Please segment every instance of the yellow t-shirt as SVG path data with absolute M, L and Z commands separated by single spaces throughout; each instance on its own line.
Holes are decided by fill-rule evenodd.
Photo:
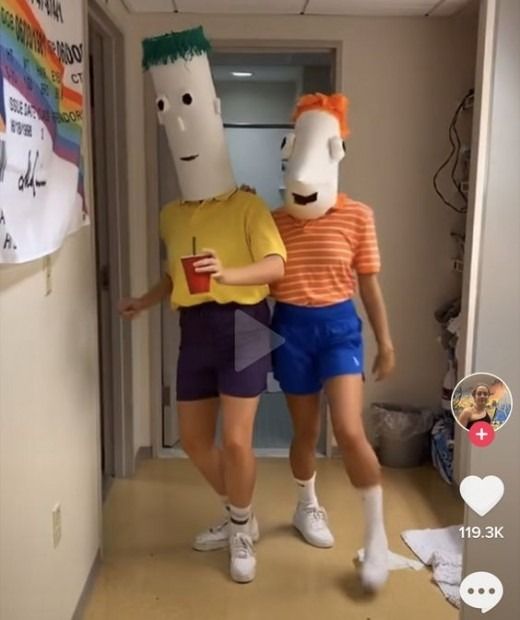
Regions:
M 173 283 L 171 302 L 173 307 L 189 307 L 207 302 L 228 303 L 233 302 L 250 305 L 260 302 L 269 295 L 269 287 L 265 285 L 232 286 L 221 284 L 211 277 L 209 293 L 190 294 L 180 257 L 192 255 L 192 239 L 196 238 L 196 253 L 208 248 L 215 250 L 224 267 L 242 267 L 258 261 L 269 255 L 280 255 L 285 261 L 286 257 L 285 247 L 269 210 L 261 198 L 248 192 L 236 190 L 228 194 L 200 202 L 174 201 L 164 206 L 160 215 L 160 233 L 167 249 L 168 271 Z

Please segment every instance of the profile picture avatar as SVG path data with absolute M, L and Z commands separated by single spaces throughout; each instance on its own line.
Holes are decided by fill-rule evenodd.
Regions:
M 513 401 L 511 391 L 505 382 L 495 375 L 488 373 L 475 373 L 466 377 L 459 382 L 453 391 L 451 403 L 451 409 L 456 421 L 465 429 L 469 431 L 473 425 L 483 422 L 492 425 L 494 430 L 499 430 L 507 421 L 511 415 Z

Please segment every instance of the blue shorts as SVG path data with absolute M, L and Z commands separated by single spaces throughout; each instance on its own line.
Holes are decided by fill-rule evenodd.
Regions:
M 285 393 L 302 395 L 319 392 L 326 380 L 336 376 L 348 374 L 363 374 L 363 356 L 362 323 L 351 300 L 323 307 L 306 307 L 276 302 L 271 328 L 285 339 L 285 343 L 273 351 L 273 373 Z

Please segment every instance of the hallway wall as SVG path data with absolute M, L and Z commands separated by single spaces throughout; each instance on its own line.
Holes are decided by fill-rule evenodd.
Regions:
M 52 256 L 51 293 L 46 296 L 46 276 L 41 259 L 24 265 L 0 266 L 0 618 L 7 620 L 71 620 L 101 544 L 100 430 L 97 317 L 95 271 L 94 228 L 93 223 L 67 239 L 63 247 Z M 62 537 L 57 547 L 53 547 L 52 511 L 57 502 L 61 505 Z M 93 214 L 91 186 L 87 167 L 86 189 L 89 212 Z M 87 141 L 84 148 L 85 162 L 89 163 L 90 147 Z
M 52 259 L 52 293 L 45 297 L 45 277 L 41 260 L 0 269 L 0 604 L 0 618 L 7 620 L 70 620 L 100 545 L 100 481 L 99 402 L 96 297 L 93 267 L 92 226 L 71 236 Z M 53 549 L 52 510 L 56 503 L 61 503 L 62 523 L 62 538 L 57 548 Z

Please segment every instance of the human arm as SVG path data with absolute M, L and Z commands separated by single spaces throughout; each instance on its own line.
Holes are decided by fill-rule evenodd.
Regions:
M 171 294 L 173 285 L 169 275 L 165 273 L 159 282 L 143 295 L 136 298 L 131 297 L 121 299 L 118 304 L 118 311 L 123 318 L 132 319 L 136 317 L 143 311 L 159 303 Z
M 377 274 L 358 274 L 359 288 L 359 292 L 377 343 L 378 349 L 377 355 L 372 370 L 376 377 L 377 381 L 384 379 L 392 372 L 395 366 L 395 354 L 389 328 L 386 310 Z
M 472 410 L 469 408 L 465 408 L 459 416 L 458 420 L 462 426 L 466 428 L 468 424 L 471 419 L 472 414 Z
M 222 264 L 215 251 L 211 249 L 206 249 L 202 252 L 208 254 L 207 258 L 203 258 L 194 264 L 195 270 L 200 273 L 210 273 L 214 279 L 221 284 L 237 286 L 238 285 L 254 285 L 269 284 L 283 277 L 285 265 L 282 256 L 273 254 L 265 257 L 246 266 L 240 267 L 223 267 Z
M 201 273 L 209 273 L 221 284 L 234 286 L 271 284 L 283 277 L 285 269 L 286 250 L 270 211 L 262 200 L 252 194 L 248 200 L 248 208 L 245 223 L 244 233 L 252 260 L 250 264 L 238 267 L 222 264 L 215 250 L 211 249 L 202 250 L 209 255 L 203 258 L 194 265 L 196 270 Z

